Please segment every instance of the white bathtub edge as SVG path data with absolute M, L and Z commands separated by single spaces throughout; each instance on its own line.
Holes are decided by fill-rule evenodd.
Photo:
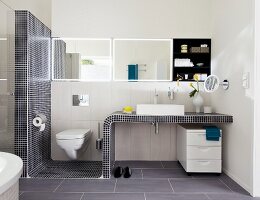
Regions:
M 0 195 L 4 193 L 6 191 L 18 181 L 22 173 L 23 165 L 22 159 L 19 157 L 10 153 L 0 152 L 0 157 L 6 160 L 7 164 L 6 165 L 0 173 L 0 178 L 1 176 L 0 183 Z

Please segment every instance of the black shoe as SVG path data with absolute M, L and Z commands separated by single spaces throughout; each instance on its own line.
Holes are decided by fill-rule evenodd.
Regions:
M 130 178 L 132 174 L 132 170 L 128 167 L 125 167 L 124 170 L 124 178 Z
M 124 171 L 122 167 L 119 166 L 114 169 L 114 173 L 113 173 L 115 178 L 119 178 L 123 175 Z

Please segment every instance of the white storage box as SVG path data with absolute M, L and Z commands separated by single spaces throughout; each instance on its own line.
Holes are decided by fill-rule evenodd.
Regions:
M 206 140 L 206 131 L 202 126 L 190 124 L 184 125 L 177 125 L 177 158 L 187 173 L 193 173 L 221 173 L 222 169 L 222 157 L 221 159 L 222 151 L 222 137 L 220 137 L 219 141 L 214 141 Z M 221 133 L 222 136 L 222 130 Z

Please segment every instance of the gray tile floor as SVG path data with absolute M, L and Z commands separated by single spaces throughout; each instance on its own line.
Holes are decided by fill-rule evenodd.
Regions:
M 242 188 L 231 179 L 223 173 L 221 176 L 212 175 L 194 174 L 192 176 L 188 176 L 177 162 L 167 162 L 123 161 L 116 164 L 122 166 L 130 166 L 133 170 L 133 176 L 129 179 L 120 178 L 118 179 L 112 178 L 109 180 L 64 179 L 20 179 L 20 200 L 245 200 L 254 199 Z

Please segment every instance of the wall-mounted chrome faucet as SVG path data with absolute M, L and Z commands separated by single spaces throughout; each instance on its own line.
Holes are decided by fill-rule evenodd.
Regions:
M 168 97 L 170 100 L 174 100 L 174 89 L 172 89 L 169 87 L 168 93 Z

